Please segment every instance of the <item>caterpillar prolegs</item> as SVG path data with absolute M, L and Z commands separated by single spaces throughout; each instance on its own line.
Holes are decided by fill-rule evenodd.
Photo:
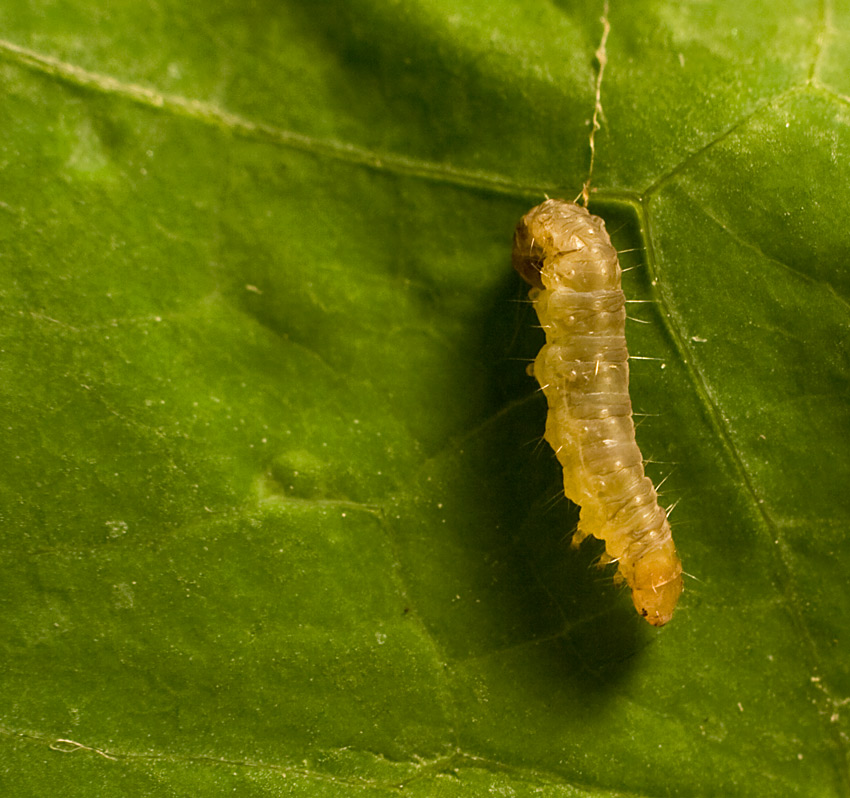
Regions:
M 642 456 L 637 445 L 628 388 L 629 371 L 625 332 L 625 298 L 621 286 L 621 267 L 602 220 L 580 206 L 561 200 L 547 200 L 527 213 L 516 228 L 513 252 L 513 267 L 532 287 L 529 294 L 547 338 L 532 367 L 549 405 L 545 435 L 563 468 L 565 496 L 582 507 L 574 546 L 590 535 L 605 541 L 605 562 L 616 562 L 619 575 L 630 587 L 637 612 L 655 627 L 669 622 L 683 588 L 681 564 L 675 549 L 667 516 L 660 506 L 651 480 L 645 476 Z

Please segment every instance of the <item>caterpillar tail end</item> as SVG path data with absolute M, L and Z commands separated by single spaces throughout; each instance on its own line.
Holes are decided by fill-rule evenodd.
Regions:
M 657 550 L 648 553 L 635 564 L 632 586 L 632 596 L 636 610 L 647 622 L 656 627 L 661 627 L 671 620 L 683 588 L 682 570 L 679 558 L 672 548 Z

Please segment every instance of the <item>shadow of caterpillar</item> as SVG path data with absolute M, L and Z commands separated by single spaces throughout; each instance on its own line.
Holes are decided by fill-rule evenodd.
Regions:
M 527 213 L 516 228 L 513 252 L 513 267 L 533 287 L 529 293 L 547 340 L 534 362 L 532 371 L 547 399 L 549 408 L 545 436 L 563 467 L 565 496 L 582 507 L 574 547 L 590 535 L 605 541 L 605 562 L 616 562 L 619 577 L 629 585 L 637 612 L 655 627 L 670 621 L 683 588 L 681 563 L 675 549 L 667 516 L 660 506 L 651 480 L 645 476 L 642 456 L 637 445 L 628 388 L 629 371 L 625 332 L 625 301 L 618 258 L 602 220 L 580 206 L 561 200 L 548 200 Z

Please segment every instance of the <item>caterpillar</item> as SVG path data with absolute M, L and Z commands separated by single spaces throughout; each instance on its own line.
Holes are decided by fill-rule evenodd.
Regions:
M 674 545 L 666 512 L 659 506 L 656 490 L 647 476 L 636 440 L 628 387 L 629 369 L 625 333 L 625 297 L 621 287 L 621 267 L 602 219 L 592 215 L 582 206 L 552 198 L 529 211 L 516 227 L 512 256 L 514 268 L 532 287 L 529 293 L 547 340 L 529 370 L 538 381 L 549 403 L 545 435 L 562 466 L 565 495 L 582 508 L 573 547 L 591 535 L 605 542 L 603 561 L 617 563 L 617 579 L 628 583 L 636 610 L 654 627 L 669 623 L 683 588 L 682 567 Z

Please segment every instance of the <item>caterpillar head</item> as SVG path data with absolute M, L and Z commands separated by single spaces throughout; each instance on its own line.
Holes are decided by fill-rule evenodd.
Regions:
M 515 233 L 512 257 L 513 267 L 526 282 L 536 288 L 540 289 L 544 287 L 540 275 L 543 265 L 543 249 L 538 239 L 536 239 L 526 216 L 521 221 L 517 227 Z
M 512 260 L 514 268 L 526 282 L 535 288 L 544 289 L 544 284 L 541 275 L 547 250 L 552 255 L 555 239 L 569 240 L 574 226 L 580 221 L 584 221 L 591 218 L 585 208 L 561 199 L 548 199 L 528 212 L 520 221 L 515 231 Z
M 671 619 L 683 588 L 681 563 L 671 542 L 671 546 L 653 550 L 648 552 L 635 563 L 632 587 L 633 602 L 639 614 L 647 620 L 651 625 L 659 627 L 668 623 Z

